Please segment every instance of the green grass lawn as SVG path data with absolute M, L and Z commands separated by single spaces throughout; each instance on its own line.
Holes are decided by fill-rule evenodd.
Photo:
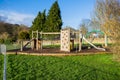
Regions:
M 3 59 L 4 61 L 3 55 L 0 54 L 0 80 L 2 80 L 3 74 Z
M 6 44 L 6 48 L 7 50 L 20 49 L 20 44 Z
M 40 56 L 22 55 L 7 55 L 7 80 L 116 80 L 120 79 L 120 63 L 116 62 L 112 60 L 112 55 L 108 54 L 103 54 L 101 55 L 97 55 L 79 56 L 66 56 L 60 57 L 44 56 Z M 2 80 L 3 64 L 3 57 L 4 56 L 0 55 L 0 80 Z

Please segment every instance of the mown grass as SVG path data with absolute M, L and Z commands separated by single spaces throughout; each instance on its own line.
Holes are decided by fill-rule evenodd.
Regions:
M 3 74 L 3 59 L 4 59 L 2 54 L 0 54 L 0 80 L 2 80 Z
M 108 54 L 103 54 L 101 55 L 97 55 L 79 56 L 66 56 L 60 57 L 44 56 L 40 56 L 22 55 L 7 55 L 7 80 L 116 80 L 120 79 L 120 63 L 116 62 L 112 60 L 112 55 Z M 2 67 L 4 66 L 0 66 L 0 80 L 2 80 L 2 72 L 1 74 L 3 68 Z M 4 56 L 0 55 L 0 64 L 3 65 L 3 57 Z
M 6 48 L 7 50 L 20 49 L 20 44 L 6 44 Z
M 43 45 L 43 48 L 60 48 L 60 45 Z

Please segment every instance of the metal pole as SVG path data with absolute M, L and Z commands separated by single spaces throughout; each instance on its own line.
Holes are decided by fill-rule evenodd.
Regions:
M 4 45 L 1 45 L 1 52 L 4 56 L 4 65 L 3 76 L 3 80 L 6 80 L 6 69 L 7 71 L 6 66 L 6 62 L 7 64 L 6 57 L 6 45 L 2 44 Z
M 6 80 L 6 54 L 4 54 L 4 67 L 3 76 L 3 80 Z

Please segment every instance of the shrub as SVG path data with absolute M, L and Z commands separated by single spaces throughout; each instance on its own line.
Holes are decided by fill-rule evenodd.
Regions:
M 4 43 L 4 39 L 0 39 L 0 43 L 3 44 Z
M 30 38 L 29 35 L 28 31 L 21 31 L 18 36 L 19 39 L 21 39 L 25 40 Z

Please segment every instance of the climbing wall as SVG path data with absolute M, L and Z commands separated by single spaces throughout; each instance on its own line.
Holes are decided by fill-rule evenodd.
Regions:
M 61 30 L 61 51 L 65 51 L 70 52 L 70 30 L 68 29 L 64 30 Z

